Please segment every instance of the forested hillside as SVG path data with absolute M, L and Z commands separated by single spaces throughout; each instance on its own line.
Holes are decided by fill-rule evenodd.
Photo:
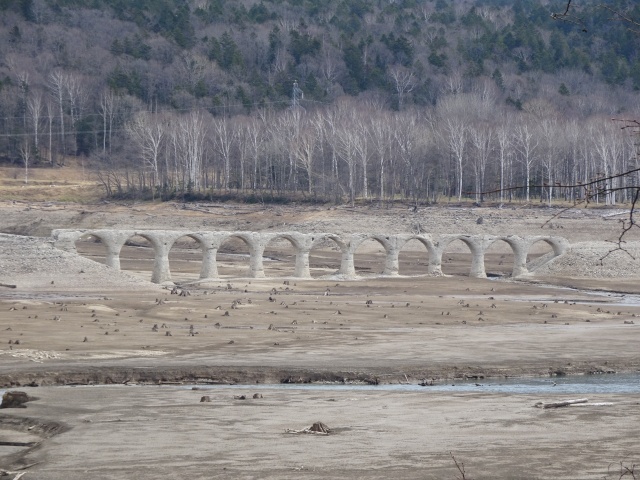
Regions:
M 435 202 L 444 197 L 486 200 L 482 192 L 503 188 L 492 199 L 573 199 L 585 192 L 560 185 L 575 184 L 636 166 L 634 140 L 611 121 L 612 117 L 627 118 L 640 112 L 640 35 L 590 0 L 573 2 L 584 23 L 553 21 L 551 13 L 564 11 L 567 0 L 149 0 L 0 0 L 0 163 L 21 166 L 28 182 L 28 167 L 61 168 L 70 157 L 85 157 L 108 194 L 155 198 L 241 192 L 246 195 L 307 197 L 340 201 L 410 199 L 416 202 Z M 606 4 L 640 20 L 640 6 L 632 0 L 614 0 Z M 597 201 L 610 203 L 627 200 L 623 189 Z M 613 189 L 638 182 L 635 176 L 612 180 Z

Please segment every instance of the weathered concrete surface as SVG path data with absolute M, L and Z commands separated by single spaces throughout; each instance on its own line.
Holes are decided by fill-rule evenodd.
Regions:
M 416 240 L 423 244 L 429 255 L 428 273 L 441 276 L 442 254 L 450 243 L 459 240 L 466 244 L 472 256 L 469 276 L 480 278 L 486 277 L 484 255 L 488 248 L 496 242 L 503 241 L 511 247 L 514 257 L 513 277 L 529 274 L 526 263 L 527 255 L 534 244 L 541 241 L 550 245 L 554 253 L 553 259 L 565 253 L 569 245 L 568 240 L 558 236 L 503 236 L 452 234 L 435 237 L 427 234 L 415 235 L 389 235 L 370 233 L 343 235 L 328 233 L 306 234 L 295 232 L 262 233 L 242 231 L 238 232 L 218 232 L 159 230 L 125 230 L 109 229 L 81 230 L 59 229 L 52 232 L 53 243 L 56 247 L 69 252 L 76 252 L 75 242 L 84 237 L 92 236 L 99 239 L 106 247 L 106 265 L 120 270 L 120 251 L 129 238 L 140 236 L 149 241 L 154 251 L 154 263 L 151 281 L 155 283 L 171 282 L 169 253 L 174 243 L 182 237 L 190 237 L 198 243 L 203 253 L 200 278 L 218 278 L 217 252 L 222 243 L 231 238 L 238 238 L 247 245 L 250 255 L 250 275 L 254 278 L 264 278 L 263 256 L 265 248 L 272 241 L 284 239 L 290 243 L 296 256 L 294 277 L 310 278 L 309 253 L 327 240 L 334 242 L 340 250 L 342 258 L 339 273 L 348 278 L 355 278 L 354 254 L 360 245 L 367 240 L 374 239 L 385 249 L 386 257 L 383 276 L 398 276 L 399 266 L 399 253 L 409 241 Z

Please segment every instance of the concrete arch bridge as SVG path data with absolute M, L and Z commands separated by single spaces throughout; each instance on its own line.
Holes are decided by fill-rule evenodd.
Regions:
M 59 229 L 52 232 L 53 244 L 60 249 L 77 254 L 75 241 L 92 236 L 99 239 L 106 247 L 106 264 L 120 271 L 120 252 L 125 243 L 134 236 L 144 237 L 151 245 L 154 252 L 154 260 L 151 282 L 160 283 L 171 281 L 169 253 L 175 242 L 184 237 L 189 237 L 197 242 L 202 251 L 201 279 L 218 278 L 217 251 L 224 242 L 232 238 L 240 239 L 247 245 L 250 255 L 250 277 L 264 278 L 263 256 L 265 249 L 270 242 L 283 239 L 289 242 L 295 254 L 295 277 L 310 278 L 309 257 L 311 251 L 329 241 L 333 242 L 341 252 L 341 264 L 339 273 L 348 278 L 355 278 L 354 253 L 363 242 L 371 239 L 377 241 L 385 250 L 384 276 L 399 275 L 399 253 L 409 241 L 416 240 L 423 244 L 429 255 L 428 273 L 434 275 L 442 274 L 441 266 L 443 253 L 448 245 L 460 239 L 469 249 L 472 257 L 469 276 L 480 278 L 486 277 L 484 257 L 487 249 L 497 242 L 504 242 L 511 247 L 514 257 L 512 276 L 517 277 L 529 273 L 526 262 L 531 247 L 538 242 L 545 242 L 553 249 L 553 258 L 564 254 L 569 245 L 566 239 L 556 236 L 502 236 L 451 234 L 438 236 L 405 234 L 389 235 L 368 233 L 348 234 L 284 232 L 264 233 L 241 231 L 202 231 L 91 229 L 81 230 Z

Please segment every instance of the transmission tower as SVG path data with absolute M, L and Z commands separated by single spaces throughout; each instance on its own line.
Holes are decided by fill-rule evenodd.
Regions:
M 302 108 L 300 105 L 300 100 L 304 99 L 304 94 L 303 92 L 299 87 L 297 80 L 294 80 L 292 94 L 291 108 L 293 109 Z

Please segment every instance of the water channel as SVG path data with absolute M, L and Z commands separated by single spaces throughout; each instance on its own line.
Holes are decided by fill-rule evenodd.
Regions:
M 560 377 L 534 377 L 500 378 L 438 382 L 431 386 L 423 386 L 415 384 L 386 384 L 374 385 L 325 383 L 303 384 L 268 384 L 208 385 L 159 386 L 153 385 L 131 385 L 130 388 L 172 388 L 208 390 L 230 389 L 235 390 L 297 390 L 320 391 L 379 391 L 402 392 L 445 393 L 529 394 L 534 395 L 551 394 L 574 395 L 605 394 L 640 394 L 640 372 L 620 374 L 579 375 Z M 61 386 L 52 388 L 111 388 L 106 386 Z M 0 390 L 0 405 L 2 394 L 7 390 Z M 34 392 L 38 389 L 28 389 L 29 393 Z

